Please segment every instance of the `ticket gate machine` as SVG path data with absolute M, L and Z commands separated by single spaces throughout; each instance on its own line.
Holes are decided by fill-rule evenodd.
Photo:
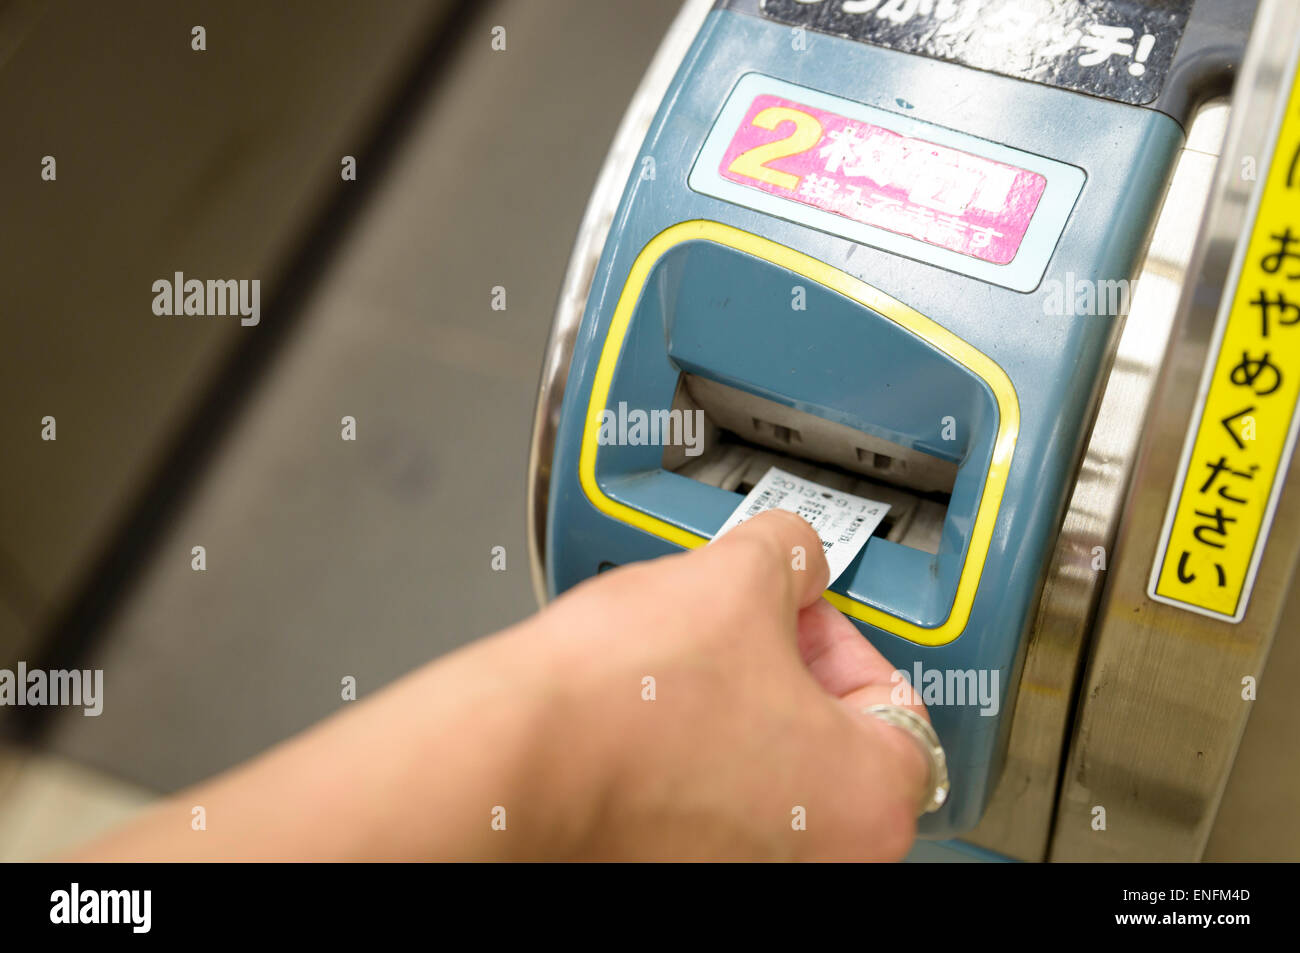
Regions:
M 1253 2 L 1102 0 L 1087 3 L 840 0 L 726 0 L 685 5 L 623 123 L 579 234 L 544 365 L 529 471 L 534 578 L 544 600 L 607 568 L 705 544 L 770 466 L 889 504 L 890 514 L 826 595 L 919 690 L 940 686 L 929 712 L 947 753 L 952 794 L 941 810 L 921 820 L 922 837 L 943 840 L 992 824 L 985 845 L 1013 856 L 1045 856 L 1075 689 L 1123 498 L 1123 479 L 1111 478 L 1107 512 L 1083 561 L 1063 559 L 1082 539 L 1067 533 L 1103 396 L 1122 368 L 1114 362 L 1162 214 L 1182 217 L 1165 229 L 1189 247 L 1211 186 L 1205 174 L 1165 202 L 1199 108 L 1231 90 L 1256 10 Z M 1052 620 L 1049 598 L 1071 573 L 1088 577 L 1051 706 L 1045 754 L 1020 786 L 1040 788 L 1026 843 L 1018 845 L 989 803 L 1017 753 L 1011 732 L 1037 632 Z M 650 439 L 601 440 L 601 422 L 630 408 L 649 417 L 688 412 L 705 422 L 701 443 L 689 449 Z M 1136 453 L 1151 383 L 1104 423 Z M 1149 293 L 1155 327 L 1150 377 L 1158 370 L 1178 297 L 1178 280 L 1162 305 Z

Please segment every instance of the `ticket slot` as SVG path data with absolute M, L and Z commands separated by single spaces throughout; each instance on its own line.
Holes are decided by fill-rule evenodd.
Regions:
M 679 446 L 665 447 L 663 469 L 744 496 L 772 466 L 832 488 L 890 504 L 890 511 L 873 535 L 930 554 L 937 554 L 958 465 L 705 378 L 685 374 L 680 378 L 672 409 L 681 413 L 702 412 L 704 423 L 702 453 L 688 457 Z
M 596 507 L 638 529 L 679 545 L 697 545 L 713 536 L 737 505 L 736 494 L 774 464 L 816 482 L 898 507 L 892 518 L 832 587 L 846 610 L 916 641 L 940 644 L 959 636 L 988 542 L 976 530 L 990 520 L 998 491 L 988 492 L 995 441 L 1015 423 L 998 408 L 1011 397 L 1004 384 L 999 399 L 976 368 L 995 375 L 998 371 L 929 319 L 838 273 L 748 235 L 708 223 L 682 225 L 685 241 L 674 241 L 671 229 L 645 249 L 622 294 L 619 314 L 602 346 L 606 379 L 590 398 L 584 455 L 590 469 L 583 489 Z M 612 420 L 633 413 L 667 414 L 676 404 L 690 415 L 698 439 L 680 447 L 615 437 Z M 807 313 L 789 309 L 792 286 L 801 290 Z M 760 347 L 736 348 L 740 340 L 762 342 Z

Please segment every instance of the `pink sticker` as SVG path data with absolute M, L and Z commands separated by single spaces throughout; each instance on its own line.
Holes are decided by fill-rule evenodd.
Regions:
M 1015 257 L 1046 186 L 1044 175 L 901 134 L 885 128 L 765 94 L 756 96 L 724 155 L 718 172 L 727 180 L 992 263 L 1007 264 Z

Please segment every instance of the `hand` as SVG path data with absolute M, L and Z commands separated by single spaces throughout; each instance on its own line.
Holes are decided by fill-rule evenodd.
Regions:
M 574 852 L 581 857 L 694 858 L 900 859 L 913 842 L 917 809 L 927 795 L 928 761 L 906 733 L 862 712 L 869 705 L 891 703 L 893 668 L 844 616 L 822 598 L 828 572 L 819 540 L 804 520 L 780 511 L 762 514 L 701 550 L 611 571 L 574 589 L 518 634 L 555 653 L 552 671 L 573 721 L 557 754 L 557 774 L 594 770 L 596 797 Z M 645 678 L 653 678 L 654 701 L 645 700 Z M 807 829 L 794 829 L 802 807 Z
M 610 571 L 577 587 L 535 617 L 430 664 L 252 762 L 162 803 L 80 855 L 95 860 L 178 859 L 901 859 L 913 841 L 916 812 L 926 795 L 928 761 L 906 733 L 862 712 L 869 704 L 890 703 L 892 666 L 822 597 L 828 571 L 818 538 L 802 518 L 775 511 L 756 517 L 703 549 Z M 195 830 L 194 808 L 202 806 L 206 826 Z

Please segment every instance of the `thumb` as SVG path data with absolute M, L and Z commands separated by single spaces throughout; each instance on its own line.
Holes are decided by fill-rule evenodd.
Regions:
M 706 551 L 719 560 L 729 560 L 735 552 L 746 546 L 759 548 L 763 554 L 763 579 L 749 581 L 765 585 L 786 583 L 783 589 L 793 595 L 795 609 L 801 609 L 816 602 L 829 584 L 829 569 L 820 539 L 807 521 L 794 513 L 780 510 L 768 510 L 746 521 L 715 540 Z

